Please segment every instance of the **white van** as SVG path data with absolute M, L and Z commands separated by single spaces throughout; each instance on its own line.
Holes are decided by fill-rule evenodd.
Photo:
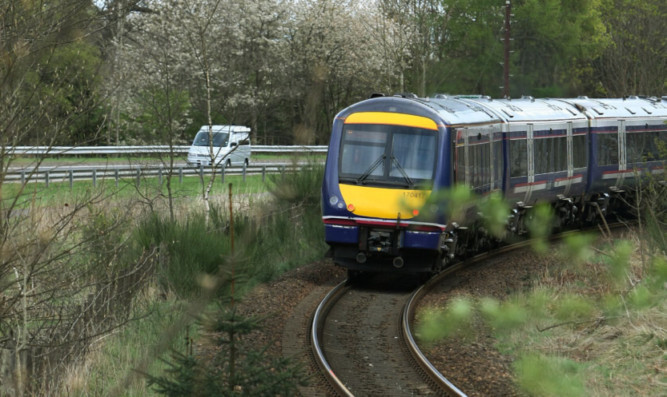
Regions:
M 250 132 L 250 128 L 244 126 L 226 125 L 212 125 L 213 146 L 213 156 L 215 165 L 238 166 L 248 165 L 251 155 Z M 188 152 L 187 163 L 191 165 L 202 165 L 207 166 L 211 165 L 211 157 L 209 139 L 209 126 L 207 125 L 201 127 L 194 139 L 193 143 Z

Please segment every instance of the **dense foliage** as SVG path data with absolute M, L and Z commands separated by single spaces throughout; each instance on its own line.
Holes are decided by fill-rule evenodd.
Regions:
M 332 118 L 338 110 L 375 92 L 413 92 L 421 96 L 444 92 L 502 96 L 503 74 L 505 1 L 484 0 L 378 0 L 371 2 L 356 0 L 268 0 L 183 2 L 175 0 L 60 0 L 48 2 L 10 0 L 0 8 L 0 107 L 1 144 L 111 144 L 134 143 L 182 144 L 189 141 L 198 127 L 209 122 L 250 125 L 261 143 L 326 143 Z M 667 66 L 664 31 L 667 9 L 662 1 L 591 0 L 569 1 L 513 0 L 511 21 L 510 96 L 592 96 L 663 95 Z

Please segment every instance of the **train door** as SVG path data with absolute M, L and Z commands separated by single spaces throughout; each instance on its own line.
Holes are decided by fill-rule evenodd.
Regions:
M 571 186 L 574 174 L 573 153 L 573 131 L 572 122 L 567 122 L 566 136 L 567 166 L 567 182 L 565 185 L 563 193 L 564 196 L 568 196 L 570 191 Z
M 532 194 L 532 189 L 534 185 L 535 181 L 534 152 L 534 126 L 531 122 L 527 126 L 527 174 L 526 195 L 523 201 L 527 203 L 529 202 Z
M 505 142 L 502 127 L 499 125 L 494 127 L 491 133 L 493 138 L 493 145 L 491 150 L 492 154 L 492 167 L 493 181 L 492 190 L 499 190 L 504 191 L 505 187 L 504 183 L 506 177 L 504 164 L 506 164 L 506 160 L 503 155 L 507 152 L 504 149 Z
M 489 189 L 491 192 L 497 189 L 496 171 L 495 170 L 497 162 L 495 157 L 496 153 L 495 149 L 498 144 L 495 139 L 493 128 L 490 128 L 488 132 L 489 139 L 488 158 L 489 165 L 488 167 Z
M 529 171 L 529 152 L 530 154 L 530 161 L 532 161 L 532 144 L 529 151 L 528 144 L 527 131 L 523 130 L 525 124 L 513 124 L 509 123 L 507 128 L 508 146 L 508 155 L 509 171 L 506 195 L 508 199 L 518 202 L 525 201 L 530 186 L 528 177 Z
M 468 184 L 467 171 L 467 159 L 468 157 L 466 152 L 468 148 L 466 144 L 467 135 L 462 127 L 457 129 L 453 129 L 453 140 L 454 168 L 454 180 L 456 184 Z
M 624 185 L 625 176 L 627 169 L 626 144 L 627 140 L 626 135 L 626 120 L 619 120 L 618 135 L 618 157 L 619 161 L 618 170 L 618 176 L 616 184 L 619 187 Z

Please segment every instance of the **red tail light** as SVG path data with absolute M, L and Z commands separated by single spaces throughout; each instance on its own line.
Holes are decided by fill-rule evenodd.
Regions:
M 349 219 L 333 219 L 330 218 L 326 219 L 322 219 L 325 224 L 337 225 L 342 226 L 355 226 L 356 224 L 357 223 L 353 220 Z
M 423 232 L 435 232 L 440 233 L 444 230 L 443 228 L 438 226 L 424 225 L 415 225 L 410 228 L 410 230 L 411 230 Z

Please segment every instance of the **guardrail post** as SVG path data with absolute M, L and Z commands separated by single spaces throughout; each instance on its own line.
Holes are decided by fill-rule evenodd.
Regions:
M 25 171 L 23 169 L 21 172 L 21 184 L 24 185 L 25 183 L 25 179 L 26 179 L 25 175 Z
M 182 184 L 183 182 L 183 168 L 181 165 L 179 168 L 179 184 Z
M 70 191 L 73 190 L 73 171 L 74 170 L 70 169 L 68 175 L 69 179 Z
M 48 189 L 49 186 L 49 183 L 50 175 L 49 171 L 46 171 L 45 174 L 45 185 Z
M 93 183 L 93 187 L 96 187 L 97 185 L 97 170 L 95 169 L 93 169 L 92 176 Z
M 119 170 L 117 169 L 115 169 L 115 183 L 116 187 L 118 187 L 119 181 Z
M 223 183 L 224 185 L 225 179 L 226 164 L 222 163 L 221 166 L 221 183 Z
M 263 166 L 262 169 L 262 182 L 265 182 L 266 168 L 266 166 Z
M 242 179 L 244 183 L 246 180 L 246 170 L 247 166 L 245 162 L 243 165 L 242 174 Z
M 200 162 L 199 167 L 200 180 L 202 181 L 203 184 L 203 166 Z
M 161 188 L 163 180 L 163 176 L 162 165 L 160 165 L 158 172 L 158 177 L 159 185 Z
M 136 187 L 138 188 L 140 185 L 141 170 L 139 166 L 137 169 L 136 178 Z

